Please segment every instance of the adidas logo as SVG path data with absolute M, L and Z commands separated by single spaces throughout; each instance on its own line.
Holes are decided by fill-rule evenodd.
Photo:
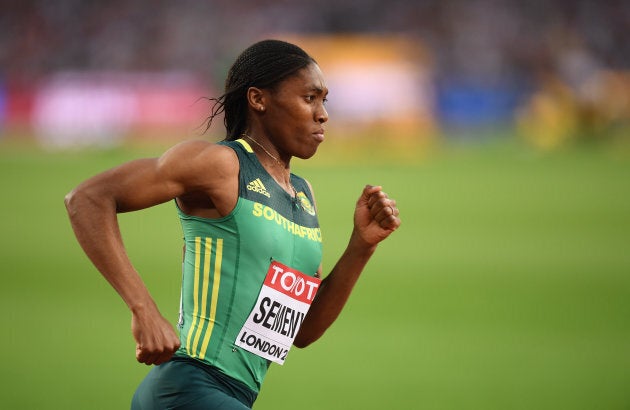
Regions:
M 247 189 L 261 194 L 269 198 L 270 198 L 270 194 L 269 193 L 266 189 L 262 182 L 258 177 L 257 179 L 252 181 L 247 184 Z

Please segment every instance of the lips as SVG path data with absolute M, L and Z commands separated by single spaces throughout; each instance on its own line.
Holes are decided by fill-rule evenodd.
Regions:
M 318 130 L 313 133 L 314 137 L 319 141 L 317 142 L 322 142 L 324 139 L 324 131 L 325 130 L 322 129 Z

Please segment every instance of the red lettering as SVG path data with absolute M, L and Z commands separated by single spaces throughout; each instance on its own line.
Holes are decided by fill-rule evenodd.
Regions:
M 321 280 L 290 268 L 276 261 L 272 261 L 265 280 L 265 285 L 278 291 L 296 300 L 310 305 L 314 298 Z

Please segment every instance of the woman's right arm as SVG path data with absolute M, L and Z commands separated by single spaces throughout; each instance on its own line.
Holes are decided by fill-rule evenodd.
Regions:
M 134 160 L 97 175 L 81 183 L 65 197 L 65 203 L 74 232 L 81 246 L 94 265 L 122 298 L 132 312 L 132 330 L 136 343 L 136 357 L 138 361 L 147 364 L 159 364 L 168 360 L 179 347 L 179 339 L 171 324 L 162 316 L 140 276 L 133 266 L 124 247 L 117 219 L 117 213 L 139 210 L 163 203 L 188 193 L 206 194 L 210 197 L 208 203 L 218 202 L 224 206 L 230 202 L 230 197 L 210 198 L 216 192 L 220 177 L 225 178 L 236 165 L 232 154 L 224 148 L 202 141 L 194 141 L 177 145 L 158 158 Z

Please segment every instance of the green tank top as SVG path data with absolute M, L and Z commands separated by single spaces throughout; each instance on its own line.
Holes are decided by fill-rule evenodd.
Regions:
M 184 235 L 185 246 L 179 326 L 181 346 L 176 355 L 191 357 L 215 367 L 229 376 L 244 383 L 258 393 L 270 362 L 236 346 L 234 341 L 255 304 L 271 261 L 276 261 L 309 275 L 315 275 L 320 265 L 322 253 L 322 239 L 310 189 L 304 179 L 291 173 L 291 182 L 298 193 L 295 199 L 279 186 L 261 165 L 251 147 L 244 139 L 219 142 L 235 150 L 240 164 L 238 201 L 233 211 L 223 218 L 211 219 L 187 215 L 177 208 Z

